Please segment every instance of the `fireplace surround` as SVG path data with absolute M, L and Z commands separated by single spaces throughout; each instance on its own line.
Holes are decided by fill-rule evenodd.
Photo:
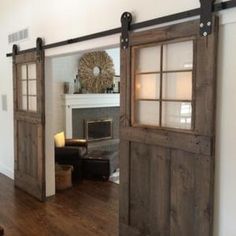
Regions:
M 90 120 L 85 120 L 84 124 L 85 130 L 85 137 L 88 142 L 101 140 L 112 139 L 113 137 L 113 121 L 110 117 L 109 119 Z
M 106 140 L 111 139 L 118 139 L 119 137 L 119 107 L 104 107 L 100 108 L 87 108 L 73 109 L 72 112 L 72 136 L 73 138 L 77 138 L 90 139 L 91 142 L 92 141 L 99 141 L 99 139 L 106 136 Z M 101 134 L 97 133 L 95 139 L 91 137 L 89 138 L 87 134 L 87 122 L 91 122 L 89 127 L 97 126 L 93 128 L 98 128 L 97 132 L 103 132 L 100 128 L 100 131 L 99 130 L 100 126 L 104 126 L 104 128 L 109 128 L 109 124 L 111 129 L 112 130 L 108 130 L 106 135 Z M 112 120 L 111 124 L 107 122 L 103 123 L 100 121 L 104 121 L 107 120 Z M 109 131 L 111 132 L 109 135 Z
M 104 118 L 112 118 L 113 122 L 113 138 L 117 140 L 119 131 L 115 131 L 119 129 L 119 116 L 120 98 L 120 94 L 68 94 L 64 96 L 65 118 L 66 137 L 69 138 L 75 137 L 74 138 L 84 137 L 84 131 L 79 128 L 78 129 L 79 123 L 84 122 L 84 120 L 89 119 L 94 120 Z M 89 110 L 90 116 L 85 116 L 85 112 L 88 112 Z M 78 123 L 78 118 L 80 120 Z

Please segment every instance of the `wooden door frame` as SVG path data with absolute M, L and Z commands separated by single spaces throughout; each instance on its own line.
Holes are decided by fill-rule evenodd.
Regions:
M 120 141 L 120 205 L 120 235 L 141 236 L 140 232 L 130 226 L 130 210 L 132 206 L 130 204 L 130 163 L 131 165 L 130 155 L 131 141 L 144 144 L 157 145 L 165 147 L 170 147 L 174 149 L 180 146 L 182 150 L 197 154 L 212 156 L 213 168 L 211 171 L 211 180 L 209 192 L 210 203 L 209 207 L 210 227 L 209 231 L 211 236 L 213 229 L 213 214 L 212 210 L 213 206 L 214 196 L 213 192 L 214 188 L 214 153 L 215 131 L 215 117 L 216 87 L 215 83 L 216 73 L 216 62 L 218 22 L 218 18 L 215 17 L 213 23 L 213 34 L 199 40 L 198 44 L 204 48 L 203 45 L 208 45 L 208 40 L 211 42 L 209 50 L 210 54 L 209 57 L 205 54 L 204 60 L 201 60 L 201 53 L 197 52 L 196 58 L 198 65 L 196 72 L 199 75 L 204 74 L 208 75 L 207 83 L 204 80 L 204 76 L 196 85 L 195 89 L 198 89 L 197 99 L 204 100 L 206 104 L 213 102 L 213 110 L 208 113 L 205 108 L 198 105 L 197 103 L 194 113 L 198 118 L 193 132 L 186 131 L 182 131 L 181 134 L 172 129 L 158 128 L 154 129 L 138 127 L 132 127 L 131 122 L 132 115 L 131 104 L 132 98 L 130 93 L 132 86 L 130 77 L 132 73 L 130 62 L 132 58 L 131 49 L 132 46 L 142 45 L 157 42 L 164 42 L 185 37 L 194 37 L 200 39 L 199 30 L 199 20 L 190 21 L 158 28 L 133 33 L 129 33 L 129 46 L 126 48 L 121 48 L 121 96 Z M 210 95 L 209 97 L 200 96 L 201 92 L 201 88 L 205 83 L 211 85 L 206 88 Z M 211 59 L 213 55 L 215 56 L 213 62 Z M 206 61 L 208 66 L 205 66 Z M 209 129 L 204 127 L 210 127 Z M 170 133 L 172 137 L 170 139 Z
M 25 185 L 27 185 L 27 180 L 31 189 L 28 193 L 36 197 L 41 201 L 46 201 L 46 174 L 45 176 L 46 168 L 45 162 L 46 157 L 45 144 L 45 66 L 44 68 L 45 59 L 43 47 L 43 40 L 40 38 L 36 38 L 36 50 L 33 52 L 26 52 L 19 54 L 17 45 L 13 45 L 13 84 L 14 106 L 14 152 L 15 160 L 14 164 L 15 174 L 15 184 L 17 187 L 24 188 Z M 21 175 L 19 175 L 16 168 L 18 156 L 18 127 L 17 122 L 18 118 L 22 116 L 22 120 L 25 113 L 31 113 L 31 122 L 41 122 L 42 126 L 38 134 L 41 141 L 40 143 L 43 153 L 37 153 L 42 157 L 40 158 L 41 162 L 38 171 L 39 185 L 41 185 L 40 191 L 36 188 L 30 185 L 31 180 L 24 179 Z M 36 79 L 37 87 L 37 103 L 37 113 L 26 111 L 28 112 L 22 111 L 18 108 L 19 104 L 19 98 L 18 89 L 19 85 L 18 76 L 18 64 L 31 63 L 31 62 L 36 64 L 36 70 L 37 78 L 41 79 Z M 21 181 L 17 181 L 17 178 L 21 179 Z

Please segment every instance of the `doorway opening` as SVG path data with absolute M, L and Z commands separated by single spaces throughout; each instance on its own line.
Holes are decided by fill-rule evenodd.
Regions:
M 46 129 L 50 138 L 46 144 L 46 152 L 50 157 L 46 163 L 46 168 L 51 169 L 47 181 L 52 183 L 50 187 L 53 194 L 53 186 L 60 189 L 61 188 L 57 174 L 63 167 L 71 167 L 72 183 L 66 183 L 68 187 L 73 186 L 79 189 L 81 183 L 91 185 L 91 183 L 98 183 L 100 189 L 107 188 L 108 182 L 111 186 L 111 190 L 118 187 L 119 181 L 119 132 L 120 102 L 120 48 L 118 47 L 94 49 L 56 56 L 47 58 L 45 71 L 46 81 L 46 88 L 51 92 L 46 93 L 46 120 Z M 117 218 L 118 216 L 118 194 L 117 196 Z M 69 189 L 58 193 L 62 194 L 67 191 L 72 191 Z

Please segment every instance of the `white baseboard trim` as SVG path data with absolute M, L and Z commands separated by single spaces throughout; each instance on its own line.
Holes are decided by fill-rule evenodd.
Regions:
M 0 163 L 0 173 L 1 173 L 6 176 L 12 179 L 14 179 L 14 171 L 8 167 Z

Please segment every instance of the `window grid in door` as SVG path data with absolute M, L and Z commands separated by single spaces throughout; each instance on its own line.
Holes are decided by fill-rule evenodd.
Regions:
M 36 68 L 36 64 L 34 63 L 28 63 L 26 64 L 22 64 L 20 67 L 20 83 L 19 88 L 20 86 L 19 102 L 18 102 L 20 110 L 28 112 L 37 112 L 37 85 Z
M 132 104 L 132 126 L 149 127 L 155 127 L 174 128 L 190 130 L 193 126 L 192 113 L 193 115 L 193 57 L 194 59 L 193 53 L 194 43 L 192 39 L 187 41 L 158 44 L 151 44 L 143 46 L 134 47 L 132 53 L 134 59 L 134 63 L 132 66 L 132 83 L 133 87 Z

